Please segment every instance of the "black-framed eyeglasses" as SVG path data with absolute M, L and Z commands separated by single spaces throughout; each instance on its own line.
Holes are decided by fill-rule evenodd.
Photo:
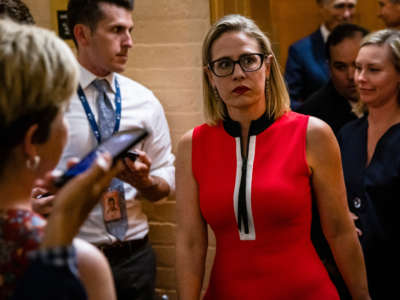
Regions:
M 244 72 L 252 72 L 256 71 L 260 69 L 263 63 L 264 59 L 266 55 L 259 53 L 250 53 L 248 54 L 244 54 L 239 57 L 239 59 L 235 61 L 229 58 L 224 57 L 211 62 L 208 64 L 208 68 L 218 77 L 225 77 L 233 74 L 236 64 L 238 64 Z

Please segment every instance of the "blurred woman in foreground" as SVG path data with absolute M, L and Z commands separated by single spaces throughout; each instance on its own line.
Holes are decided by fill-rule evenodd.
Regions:
M 46 221 L 31 210 L 31 192 L 35 181 L 40 178 L 49 178 L 49 172 L 56 166 L 66 141 L 67 129 L 63 119 L 63 111 L 72 93 L 76 91 L 78 79 L 78 66 L 72 52 L 66 44 L 48 30 L 26 25 L 19 25 L 7 20 L 0 20 L 0 193 L 0 299 L 9 299 L 14 292 L 29 265 L 28 253 L 39 248 L 42 242 Z M 111 178 L 108 170 L 109 156 L 102 156 L 92 170 L 78 178 L 59 191 L 56 202 L 56 212 L 49 222 L 50 231 L 43 246 L 63 246 L 64 251 L 57 251 L 48 257 L 64 262 L 66 267 L 74 267 L 69 262 L 74 259 L 74 248 L 69 245 L 80 224 L 99 197 Z M 109 266 L 99 250 L 82 241 L 76 242 L 78 258 L 78 272 L 90 299 L 116 299 Z M 46 299 L 46 290 L 54 287 L 50 285 L 43 288 L 41 298 Z M 54 235 L 54 229 L 64 227 L 65 231 L 59 230 Z M 63 290 L 59 290 L 59 297 L 63 296 Z M 64 281 L 64 289 L 68 288 L 68 284 Z M 71 274 L 77 270 L 70 270 Z

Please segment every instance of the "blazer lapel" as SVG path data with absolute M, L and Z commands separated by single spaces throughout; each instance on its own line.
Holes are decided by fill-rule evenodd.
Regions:
M 325 44 L 320 30 L 319 27 L 316 31 L 311 34 L 312 51 L 316 60 L 319 64 L 317 65 L 321 66 L 321 70 L 322 69 L 324 74 L 329 75 L 329 69 L 325 52 Z

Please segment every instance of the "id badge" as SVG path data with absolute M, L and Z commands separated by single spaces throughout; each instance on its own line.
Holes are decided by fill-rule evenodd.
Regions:
M 105 193 L 104 194 L 101 201 L 102 201 L 103 213 L 104 221 L 107 222 L 113 221 L 120 220 L 122 216 L 120 205 L 120 195 L 118 191 L 119 190 L 112 190 Z

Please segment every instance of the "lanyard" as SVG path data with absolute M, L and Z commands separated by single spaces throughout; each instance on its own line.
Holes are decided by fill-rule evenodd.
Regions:
M 89 123 L 93 133 L 95 136 L 98 143 L 99 144 L 100 144 L 102 139 L 101 136 L 98 126 L 95 120 L 94 115 L 92 111 L 85 95 L 81 86 L 79 84 L 78 89 L 78 95 L 86 114 Z M 118 132 L 120 126 L 121 112 L 121 96 L 119 84 L 116 78 L 115 79 L 115 83 L 116 93 L 115 97 L 116 117 L 114 130 L 113 134 L 114 133 Z

